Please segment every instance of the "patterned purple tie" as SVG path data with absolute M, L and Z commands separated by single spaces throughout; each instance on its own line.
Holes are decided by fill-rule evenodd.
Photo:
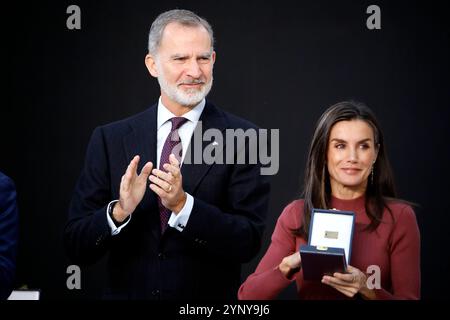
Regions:
M 172 126 L 171 130 L 167 137 L 162 150 L 160 159 L 159 168 L 161 170 L 167 172 L 162 166 L 166 163 L 170 163 L 169 157 L 172 152 L 181 164 L 182 150 L 181 143 L 179 135 L 178 130 L 188 119 L 181 117 L 175 117 L 170 119 Z M 160 214 L 161 230 L 161 234 L 166 230 L 168 221 L 170 217 L 172 211 L 164 207 L 161 202 L 161 200 L 158 196 L 158 202 Z

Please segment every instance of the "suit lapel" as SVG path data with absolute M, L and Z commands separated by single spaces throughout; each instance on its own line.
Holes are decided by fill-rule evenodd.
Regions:
M 141 158 L 139 165 L 139 171 L 147 161 L 156 162 L 156 151 L 157 135 L 156 128 L 157 124 L 156 115 L 157 107 L 153 106 L 142 114 L 142 116 L 138 118 L 131 124 L 132 130 L 129 134 L 124 137 L 124 146 L 128 160 L 129 162 L 135 155 L 139 155 Z
M 210 141 L 203 141 L 202 137 L 204 132 L 209 129 L 216 129 L 222 132 L 227 128 L 227 123 L 225 119 L 218 109 L 213 105 L 207 102 L 200 118 L 201 126 L 198 124 L 195 129 L 193 134 L 187 151 L 190 156 L 190 163 L 183 163 L 181 170 L 183 178 L 183 187 L 185 191 L 192 195 L 194 195 L 203 178 L 208 172 L 214 164 L 210 165 L 206 164 L 201 161 L 201 164 L 195 164 L 195 152 L 201 152 L 202 156 L 204 148 L 212 142 Z M 222 149 L 225 150 L 225 140 Z M 199 149 L 198 145 L 202 145 Z M 196 157 L 200 157 L 199 153 Z
M 132 131 L 124 137 L 123 142 L 128 163 L 136 155 L 140 155 L 140 161 L 138 167 L 138 175 L 141 171 L 143 166 L 150 161 L 156 166 L 157 151 L 157 105 L 155 105 L 143 112 L 141 116 L 136 118 L 134 122 L 131 123 Z M 157 219 L 159 222 L 158 208 L 156 195 L 149 189 L 147 189 L 142 200 L 139 205 L 142 212 L 149 215 L 148 219 L 152 220 Z M 151 223 L 152 227 L 152 233 L 157 239 L 160 233 L 159 228 L 159 223 Z

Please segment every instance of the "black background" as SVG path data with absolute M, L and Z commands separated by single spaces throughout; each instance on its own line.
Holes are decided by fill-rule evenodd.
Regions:
M 2 56 L 7 78 L 1 112 L 1 143 L 0 170 L 14 179 L 17 185 L 20 216 L 20 246 L 16 285 L 41 289 L 43 299 L 80 299 L 97 297 L 103 283 L 103 263 L 82 270 L 82 290 L 66 289 L 67 263 L 62 244 L 62 233 L 72 192 L 81 169 L 88 140 L 94 127 L 140 112 L 155 102 L 160 95 L 156 79 L 151 78 L 144 65 L 149 27 L 156 16 L 163 11 L 175 8 L 189 8 L 207 19 L 215 30 L 217 58 L 214 71 L 214 85 L 209 99 L 226 110 L 246 118 L 262 127 L 280 129 L 280 171 L 273 178 L 271 202 L 263 246 L 260 254 L 243 267 L 243 280 L 253 271 L 268 246 L 275 222 L 285 205 L 299 196 L 307 149 L 315 122 L 327 107 L 341 100 L 352 98 L 365 102 L 375 111 L 382 125 L 400 196 L 421 205 L 416 211 L 422 238 L 422 295 L 424 299 L 449 298 L 448 210 L 449 116 L 450 27 L 443 2 L 417 1 L 222 1 L 44 1 L 3 5 L 2 32 Z M 81 30 L 68 30 L 66 9 L 71 3 L 81 7 Z M 381 7 L 381 30 L 368 30 L 366 9 L 372 3 Z M 280 298 L 293 300 L 295 288 L 289 287 Z

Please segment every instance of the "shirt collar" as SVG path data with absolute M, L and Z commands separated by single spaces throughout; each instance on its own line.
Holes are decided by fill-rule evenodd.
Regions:
M 158 130 L 164 123 L 168 121 L 172 118 L 176 116 L 166 108 L 162 102 L 161 98 L 160 96 L 158 103 L 157 120 L 157 124 Z M 204 108 L 206 104 L 206 100 L 202 98 L 202 101 L 189 111 L 181 116 L 183 117 L 194 123 L 196 123 L 199 119 Z

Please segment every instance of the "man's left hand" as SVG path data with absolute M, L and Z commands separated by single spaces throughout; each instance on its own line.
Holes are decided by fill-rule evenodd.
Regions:
M 180 163 L 172 153 L 169 157 L 169 164 L 167 163 L 163 164 L 163 167 L 167 172 L 157 169 L 153 169 L 149 179 L 151 182 L 149 187 L 161 198 L 162 205 L 176 214 L 178 214 L 185 205 L 187 197 L 182 186 L 182 177 L 180 169 Z

